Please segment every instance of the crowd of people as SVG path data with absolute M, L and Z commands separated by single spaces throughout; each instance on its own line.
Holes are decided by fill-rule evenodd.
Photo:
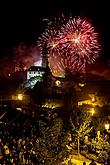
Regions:
M 20 117 L 19 115 L 19 120 L 15 119 L 11 121 L 1 122 L 0 120 L 0 165 L 27 165 L 25 164 L 32 165 L 44 165 L 45 163 L 40 161 L 40 154 L 39 156 L 36 149 L 39 148 L 39 132 L 37 120 L 35 122 L 32 117 L 31 119 L 30 119 L 26 117 L 24 120 L 21 115 Z M 93 160 L 90 165 L 95 165 L 95 163 Z M 84 165 L 86 165 L 86 162 L 83 162 Z
M 35 165 L 39 164 L 39 161 L 38 156 L 36 152 L 36 145 L 38 145 L 38 136 L 37 138 L 38 131 L 36 125 L 34 124 L 30 121 L 22 123 L 14 121 L 10 121 L 12 122 L 5 122 L 7 123 L 1 122 L 0 123 L 0 165 L 19 165 L 26 164 Z

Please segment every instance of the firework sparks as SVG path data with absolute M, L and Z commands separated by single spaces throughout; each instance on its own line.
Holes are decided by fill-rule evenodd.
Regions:
M 99 55 L 100 47 L 100 45 L 98 41 L 98 34 L 96 33 L 94 28 L 90 22 L 86 20 L 79 17 L 75 17 L 74 19 L 70 18 L 66 23 L 62 22 L 59 25 L 59 29 L 58 27 L 58 23 L 56 27 L 55 25 L 57 24 L 52 25 L 52 23 L 50 23 L 48 27 L 44 33 L 42 35 L 39 41 L 39 45 L 41 49 L 41 53 L 42 53 L 43 47 L 46 42 L 47 44 L 49 59 L 50 67 L 52 71 L 53 74 L 56 75 L 60 73 L 64 75 L 64 72 L 65 68 L 69 68 L 72 71 L 78 71 L 85 72 L 85 69 L 86 63 L 90 63 L 88 64 L 94 63 L 94 62 Z
M 68 23 L 61 28 L 61 30 L 60 34 L 64 39 L 66 35 L 66 40 L 65 44 L 62 45 L 66 48 L 67 48 L 69 53 L 71 54 L 78 55 L 76 56 L 80 59 L 86 60 L 86 61 L 91 63 L 97 58 L 99 51 L 98 37 L 97 34 L 91 24 L 86 20 L 79 18 L 73 18 L 75 19 L 70 19 Z

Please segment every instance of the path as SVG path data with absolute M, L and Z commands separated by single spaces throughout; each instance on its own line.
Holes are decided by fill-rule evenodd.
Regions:
M 89 165 L 91 161 L 83 156 L 81 155 L 70 155 L 68 159 L 65 161 L 63 162 L 67 163 L 69 159 L 70 160 L 71 158 L 72 163 L 76 164 L 77 165 L 83 165 L 84 160 L 86 163 L 86 165 Z M 102 165 L 100 163 L 96 163 L 98 165 Z

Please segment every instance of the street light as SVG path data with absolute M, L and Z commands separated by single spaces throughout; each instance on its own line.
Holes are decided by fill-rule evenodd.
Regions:
M 108 130 L 109 130 L 110 126 L 110 124 L 107 122 L 105 125 L 105 129 Z
M 19 99 L 17 100 L 23 100 L 23 94 L 18 94 L 17 98 Z
M 98 130 L 97 133 L 97 138 L 99 142 L 100 139 L 100 130 Z
M 91 108 L 91 115 L 93 116 L 95 112 L 94 108 Z

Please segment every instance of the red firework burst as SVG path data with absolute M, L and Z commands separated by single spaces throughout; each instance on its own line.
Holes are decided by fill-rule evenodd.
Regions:
M 69 54 L 73 55 L 74 56 L 72 57 L 77 56 L 76 60 L 80 59 L 81 61 L 81 59 L 87 62 L 92 63 L 97 58 L 99 54 L 100 46 L 98 42 L 98 35 L 95 31 L 93 26 L 86 20 L 82 19 L 79 16 L 78 18 L 70 19 L 67 24 L 62 26 L 61 30 L 59 35 L 62 36 L 62 40 L 64 37 L 64 43 L 62 45 L 63 49 L 67 49 Z
M 47 43 L 48 52 L 49 56 L 49 60 L 50 66 L 52 70 L 54 75 L 58 75 L 55 73 L 62 73 L 59 75 L 63 75 L 65 68 L 69 68 L 72 71 L 77 70 L 75 71 L 80 71 L 85 72 L 85 67 L 86 63 L 94 63 L 95 59 L 99 56 L 100 46 L 99 42 L 98 41 L 98 34 L 96 33 L 94 28 L 90 22 L 84 19 L 82 19 L 79 17 L 75 17 L 74 19 L 70 18 L 64 25 L 64 23 L 59 25 L 60 28 L 58 29 L 55 28 L 55 26 L 48 26 L 48 27 L 41 37 L 40 40 L 39 44 L 42 49 L 43 49 L 44 42 L 45 43 Z

